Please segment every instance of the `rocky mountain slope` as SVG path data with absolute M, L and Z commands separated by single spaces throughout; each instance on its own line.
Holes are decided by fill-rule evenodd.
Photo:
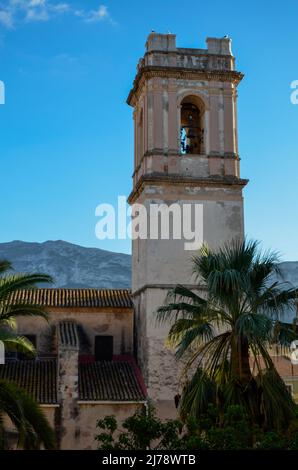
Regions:
M 7 243 L 0 243 L 0 259 L 9 259 L 13 264 L 15 271 L 20 272 L 43 272 L 51 274 L 55 280 L 54 287 L 69 287 L 78 288 L 83 287 L 106 288 L 130 288 L 131 284 L 131 256 L 124 254 L 111 252 L 95 248 L 86 248 L 63 241 L 49 241 L 42 243 L 31 243 L 19 241 L 15 241 Z M 298 261 L 296 262 L 284 262 L 280 264 L 283 280 L 298 288 Z
M 111 252 L 95 248 L 87 248 L 62 241 L 49 241 L 42 243 L 31 243 L 19 241 L 14 241 L 7 243 L 0 243 L 0 259 L 7 259 L 12 262 L 15 271 L 20 272 L 42 272 L 52 275 L 55 281 L 54 287 L 64 287 L 81 288 L 85 287 L 104 288 L 130 288 L 131 282 L 131 256 L 124 254 Z

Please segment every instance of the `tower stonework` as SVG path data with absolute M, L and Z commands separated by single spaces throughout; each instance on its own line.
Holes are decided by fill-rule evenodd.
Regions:
M 139 61 L 133 87 L 128 98 L 128 104 L 133 107 L 134 127 L 134 160 L 133 189 L 129 199 L 130 204 L 142 204 L 149 210 L 150 204 L 203 204 L 203 239 L 212 249 L 233 238 L 242 237 L 244 232 L 242 191 L 248 180 L 240 179 L 237 121 L 237 87 L 244 75 L 235 70 L 235 59 L 231 50 L 231 40 L 227 38 L 207 38 L 207 49 L 176 48 L 176 35 L 151 33 L 147 40 L 144 57 Z M 156 309 L 163 304 L 168 290 L 178 284 L 196 288 L 192 274 L 191 258 L 196 252 L 185 250 L 185 239 L 133 239 L 132 246 L 133 269 L 132 290 L 135 308 L 136 350 L 138 361 L 145 379 L 149 396 L 155 404 L 161 416 L 171 416 L 175 413 L 174 398 L 178 392 L 179 368 L 172 351 L 166 349 L 165 342 L 169 326 L 156 325 Z

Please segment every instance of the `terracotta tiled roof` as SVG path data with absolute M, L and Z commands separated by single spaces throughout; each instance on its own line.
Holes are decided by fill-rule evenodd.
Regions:
M 47 307 L 59 307 L 70 308 L 79 307 L 102 308 L 108 307 L 121 308 L 132 308 L 131 291 L 126 289 L 80 289 L 40 288 L 42 289 L 30 290 L 21 290 L 16 292 L 11 296 L 10 301 L 12 303 L 31 303 Z
M 8 362 L 4 365 L 0 365 L 0 380 L 5 379 L 14 382 L 23 388 L 41 404 L 57 404 L 57 391 L 56 380 L 57 368 L 55 359 L 45 359 L 43 360 L 36 360 L 16 361 Z
M 282 378 L 290 378 L 294 376 L 298 377 L 298 365 L 296 364 L 297 365 L 292 364 L 290 359 L 288 357 L 281 355 L 277 356 L 271 356 L 271 358 L 276 369 L 279 374 Z M 257 370 L 256 365 L 255 367 L 253 362 L 252 360 L 251 364 L 253 371 L 256 372 Z M 258 358 L 262 368 L 264 366 L 264 362 L 263 362 L 262 358 Z
M 79 375 L 79 394 L 80 400 L 87 401 L 144 401 L 145 397 L 131 364 L 123 361 L 124 362 L 100 362 L 80 364 Z
M 79 364 L 79 399 L 83 401 L 142 401 L 146 399 L 136 376 L 134 369 L 131 363 L 124 361 L 114 362 L 100 362 Z M 43 359 L 37 360 L 12 361 L 0 366 L 0 378 L 14 382 L 23 388 L 41 404 L 57 404 L 57 367 L 55 359 Z
M 77 327 L 76 323 L 75 323 L 71 321 L 63 321 L 58 323 L 57 327 L 59 340 L 61 346 L 65 346 L 73 348 L 79 349 L 79 340 Z

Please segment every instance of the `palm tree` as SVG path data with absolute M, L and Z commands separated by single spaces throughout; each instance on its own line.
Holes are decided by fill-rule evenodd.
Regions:
M 18 447 L 28 450 L 38 450 L 42 444 L 45 449 L 55 449 L 55 435 L 40 407 L 31 396 L 15 384 L 11 382 L 0 380 L 0 449 L 2 450 L 8 447 L 7 431 L 4 425 L 4 415 L 8 416 L 18 433 Z
M 274 344 L 286 348 L 296 336 L 295 329 L 281 321 L 284 313 L 290 309 L 294 309 L 298 291 L 281 282 L 274 280 L 273 275 L 279 273 L 277 263 L 279 258 L 273 253 L 261 254 L 256 241 L 235 240 L 214 251 L 204 245 L 193 261 L 193 270 L 198 282 L 198 291 L 193 291 L 181 285 L 177 285 L 168 295 L 166 304 L 158 309 L 157 318 L 159 322 L 172 322 L 168 336 L 168 341 L 176 350 L 176 358 L 184 360 L 184 374 L 193 372 L 191 380 L 186 380 L 180 403 L 180 412 L 182 419 L 189 415 L 199 418 L 204 412 L 209 403 L 215 403 L 222 412 L 230 405 L 239 404 L 243 406 L 253 421 L 265 428 L 286 426 L 294 415 L 296 406 L 276 370 L 267 347 Z
M 38 404 L 23 390 L 15 384 L 1 379 L 0 384 L 0 449 L 6 448 L 6 439 L 7 435 L 4 425 L 4 415 L 8 416 L 18 432 L 18 446 L 25 449 L 37 449 L 42 445 L 47 449 L 51 449 L 55 447 L 55 442 L 54 433 Z M 7 274 L 7 271 L 11 269 L 11 264 L 6 261 L 0 261 L 0 339 L 4 344 L 6 350 L 16 350 L 26 354 L 35 355 L 34 347 L 30 341 L 23 336 L 17 334 L 16 318 L 20 316 L 40 316 L 47 319 L 47 314 L 44 308 L 37 305 L 29 304 L 25 302 L 16 302 L 13 295 L 16 291 L 36 288 L 36 284 L 52 282 L 51 277 L 43 274 Z
M 15 292 L 20 290 L 33 289 L 40 283 L 48 283 L 52 282 L 52 278 L 44 274 L 6 274 L 12 267 L 8 261 L 0 261 L 0 339 L 4 344 L 6 350 L 16 350 L 29 355 L 33 355 L 35 353 L 33 344 L 26 338 L 17 334 L 16 325 L 16 319 L 20 316 L 40 316 L 47 319 L 47 314 L 45 309 L 41 306 L 29 304 L 24 302 L 18 303 L 12 300 Z

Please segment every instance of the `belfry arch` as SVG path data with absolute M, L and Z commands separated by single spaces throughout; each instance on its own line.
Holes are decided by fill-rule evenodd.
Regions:
M 196 95 L 188 95 L 183 98 L 180 105 L 180 154 L 196 154 L 200 155 L 205 153 L 204 142 L 204 116 L 205 110 L 204 103 Z

